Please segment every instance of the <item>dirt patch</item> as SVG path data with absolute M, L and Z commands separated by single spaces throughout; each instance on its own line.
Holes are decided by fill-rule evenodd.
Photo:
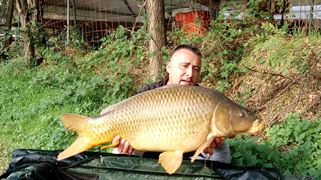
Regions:
M 254 111 L 270 126 L 276 122 L 280 121 L 291 113 L 299 113 L 302 118 L 314 119 L 320 117 L 321 117 L 321 82 L 317 76 L 314 76 L 312 71 L 307 75 L 303 76 L 298 74 L 289 74 L 286 76 L 270 73 L 253 71 L 246 75 L 234 80 L 233 87 L 227 92 L 228 96 L 235 100 L 238 99 L 237 95 L 242 97 L 246 96 L 244 102 L 246 107 Z

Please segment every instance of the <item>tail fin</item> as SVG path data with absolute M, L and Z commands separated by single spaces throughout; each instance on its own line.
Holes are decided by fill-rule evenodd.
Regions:
M 92 146 L 89 139 L 83 136 L 79 136 L 74 143 L 58 155 L 57 160 L 61 160 L 77 154 L 87 150 L 91 148 L 92 148 Z
M 87 150 L 93 147 L 90 142 L 90 138 L 86 136 L 85 130 L 88 129 L 88 123 L 87 123 L 90 118 L 85 116 L 78 115 L 72 114 L 64 114 L 61 118 L 65 127 L 72 131 L 77 132 L 79 136 L 78 137 L 74 143 L 58 155 L 58 160 L 61 160 L 77 154 Z
M 84 116 L 73 114 L 63 114 L 61 118 L 63 123 L 66 128 L 70 130 L 79 133 L 77 134 L 81 134 L 87 129 L 86 127 L 88 123 L 87 122 L 90 118 L 86 116 Z

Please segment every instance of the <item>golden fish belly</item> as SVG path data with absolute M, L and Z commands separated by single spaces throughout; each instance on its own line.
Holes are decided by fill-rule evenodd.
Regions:
M 135 149 L 143 151 L 165 151 L 180 150 L 186 152 L 195 150 L 202 142 L 204 142 L 209 132 L 209 120 L 205 119 L 193 117 L 189 117 L 181 117 L 178 119 L 174 118 L 170 119 L 161 119 L 161 118 L 157 121 L 150 121 L 144 125 L 148 128 L 142 128 L 128 135 L 127 135 L 125 131 L 123 137 L 127 139 Z

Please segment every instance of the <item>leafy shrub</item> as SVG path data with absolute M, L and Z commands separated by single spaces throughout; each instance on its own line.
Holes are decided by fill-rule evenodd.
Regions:
M 321 119 L 317 119 L 310 121 L 306 119 L 300 119 L 297 115 L 293 114 L 288 116 L 282 123 L 273 126 L 273 127 L 266 129 L 266 133 L 267 139 L 258 144 L 256 143 L 258 139 L 257 137 L 238 137 L 235 139 L 229 141 L 231 146 L 232 158 L 232 163 L 238 165 L 274 167 L 281 171 L 283 174 L 296 175 L 305 175 L 317 177 L 321 176 L 320 170 L 321 166 L 321 148 L 320 144 L 321 136 Z
M 168 33 L 169 43 L 174 46 L 184 43 L 189 44 L 195 44 L 199 46 L 203 55 L 202 60 L 202 74 L 201 74 L 203 82 L 206 86 L 215 87 L 222 92 L 231 86 L 231 80 L 242 73 L 238 65 L 242 59 L 246 49 L 245 47 L 247 40 L 262 30 L 254 21 L 248 20 L 231 20 L 220 18 L 211 22 L 211 23 L 208 31 L 201 34 L 193 34 L 187 33 L 179 29 L 177 29 Z
M 249 67 L 255 67 L 255 69 L 260 69 L 264 71 L 277 73 L 279 74 L 286 75 L 290 73 L 295 73 L 305 75 L 310 71 L 311 67 L 309 63 L 309 59 L 313 56 L 321 52 L 319 47 L 320 39 L 319 34 L 312 34 L 307 36 L 295 35 L 294 39 L 292 35 L 286 34 L 285 30 L 279 29 L 270 23 L 264 23 L 262 27 L 264 31 L 253 38 L 249 40 L 247 45 L 254 47 L 252 52 L 242 60 L 242 64 Z

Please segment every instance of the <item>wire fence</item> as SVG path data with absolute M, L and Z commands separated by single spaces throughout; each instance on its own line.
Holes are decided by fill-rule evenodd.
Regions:
M 50 30 L 53 36 L 63 35 L 68 38 L 70 30 L 78 33 L 85 42 L 89 43 L 90 46 L 98 46 L 101 38 L 107 35 L 121 25 L 128 29 L 132 29 L 134 25 L 140 25 L 140 21 L 138 17 L 140 4 L 135 1 L 116 1 L 94 0 L 96 1 L 74 0 L 65 1 L 57 0 L 44 1 L 43 8 L 43 27 Z
M 42 26 L 48 30 L 50 36 L 55 36 L 60 37 L 68 42 L 70 38 L 74 38 L 75 34 L 91 47 L 99 47 L 101 38 L 106 36 L 112 32 L 121 25 L 128 30 L 134 30 L 138 28 L 143 24 L 145 7 L 145 1 L 129 0 L 42 0 L 42 9 L 43 15 Z M 182 27 L 186 32 L 206 31 L 210 21 L 216 18 L 222 9 L 226 10 L 224 14 L 225 18 L 242 18 L 243 12 L 248 7 L 248 1 L 244 0 L 190 0 L 164 0 L 165 6 L 166 29 L 170 30 L 177 27 Z M 288 0 L 286 4 L 287 9 L 283 14 L 275 10 L 273 18 L 277 21 L 283 20 L 288 21 L 293 28 L 304 29 L 311 28 L 321 30 L 321 0 Z M 269 10 L 275 8 L 271 3 L 269 4 L 259 4 L 259 6 Z M 238 16 L 230 16 L 236 11 L 240 11 Z M 274 2 L 272 1 L 263 1 L 266 2 Z M 70 33 L 73 33 L 71 37 Z

